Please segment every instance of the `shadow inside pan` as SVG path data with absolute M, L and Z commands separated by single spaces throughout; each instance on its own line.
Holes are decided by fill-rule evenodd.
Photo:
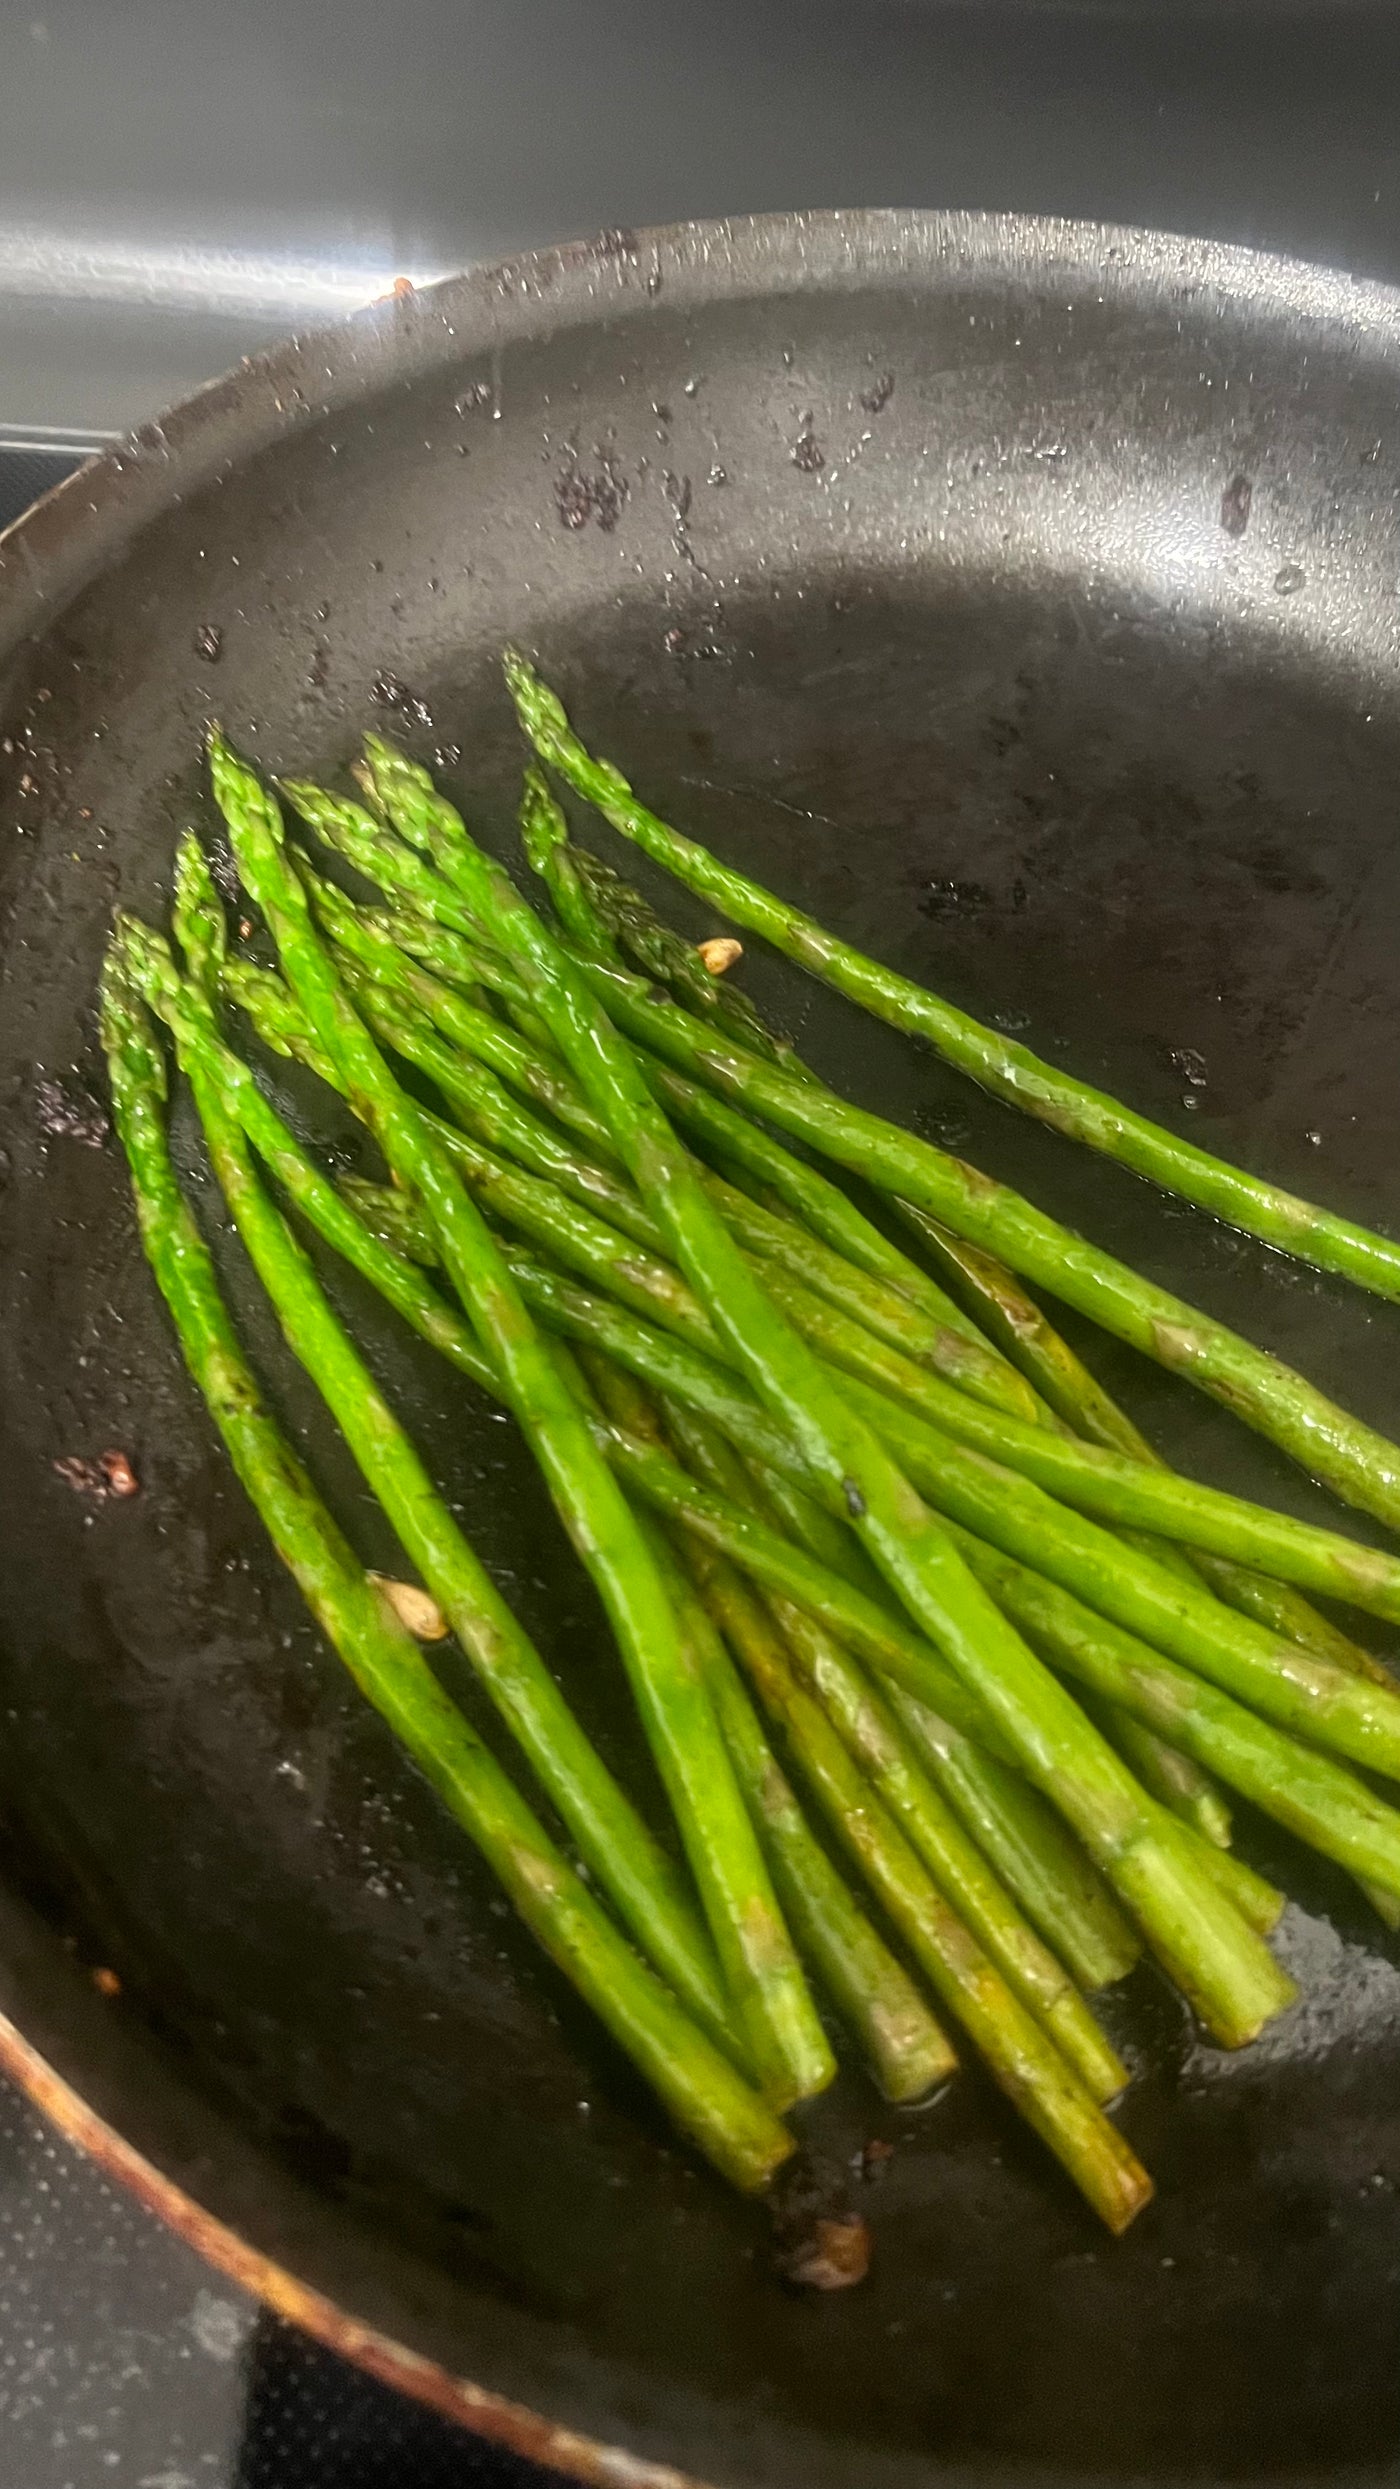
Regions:
M 1139 2074 L 1121 2114 L 1159 2183 L 1159 2203 L 1113 2247 L 973 2068 L 921 2115 L 889 2111 L 854 2071 L 807 2118 L 813 2141 L 848 2160 L 875 2134 L 897 2147 L 868 2203 L 879 2246 L 870 2285 L 826 2304 L 786 2295 L 767 2273 L 762 2223 L 675 2147 L 642 2091 L 513 1922 L 491 1881 L 322 1650 L 273 1565 L 184 1376 L 136 1246 L 117 1154 L 97 1142 L 92 980 L 111 903 L 161 905 L 175 828 L 206 813 L 193 753 L 211 708 L 268 767 L 341 769 L 371 717 L 432 759 L 498 851 L 509 856 L 521 753 L 495 667 L 507 633 L 532 640 L 584 729 L 661 808 L 849 935 L 1167 1121 L 1369 1220 L 1395 1219 L 1399 720 L 1325 653 L 1280 652 L 1275 620 L 1069 574 L 1058 556 L 1006 577 L 988 530 L 981 566 L 900 551 L 897 511 L 922 476 L 904 415 L 877 524 L 840 526 L 827 469 L 885 414 L 812 415 L 738 325 L 703 360 L 726 394 L 687 414 L 692 337 L 657 329 L 624 405 L 602 391 L 583 419 L 552 411 L 578 339 L 521 352 L 511 424 L 471 431 L 460 376 L 304 436 L 148 529 L 33 654 L 14 706 L 40 839 L 12 880 L 0 1051 L 9 1169 L 0 1210 L 4 1874 L 87 1967 L 116 1970 L 120 2027 L 311 2208 L 275 2246 L 425 2351 L 575 2425 L 731 2481 L 913 2483 L 928 2468 L 1236 2477 L 1390 2465 L 1399 2433 L 1400 1972 L 1359 1894 L 1241 1810 L 1241 1848 L 1298 1897 L 1281 1937 L 1308 1996 L 1274 2036 L 1234 2060 L 1201 2046 L 1149 1970 L 1105 2007 Z M 1036 1131 L 770 959 L 742 971 L 828 1077 L 966 1154 L 1300 1364 L 1368 1418 L 1395 1427 L 1400 1350 L 1395 1314 L 1291 1267 Z M 457 1510 L 612 1761 L 662 1823 L 654 1783 L 595 1604 L 513 1429 L 330 1267 L 326 1270 Z M 394 1566 L 382 1526 L 257 1302 L 180 1107 L 177 1152 L 260 1366 L 364 1557 Z M 1332 1519 L 1326 1499 L 1216 1410 L 1095 1341 L 1094 1361 L 1168 1453 L 1220 1482 Z M 130 1505 L 91 1506 L 53 1462 L 125 1447 L 142 1482 Z M 347 1166 L 373 1156 L 307 1085 L 268 1067 L 278 1093 Z M 946 373 L 910 329 L 896 397 L 947 408 Z M 890 334 L 845 301 L 794 338 Z M 766 442 L 778 484 L 744 500 L 740 481 Z M 805 488 L 826 495 L 813 543 L 789 519 Z M 1090 515 L 1109 482 L 1086 448 L 1078 490 Z M 1040 423 L 1053 444 L 1057 379 L 1042 374 Z M 823 441 L 821 471 L 791 459 L 801 438 Z M 212 2142 L 203 2192 L 225 2184 Z

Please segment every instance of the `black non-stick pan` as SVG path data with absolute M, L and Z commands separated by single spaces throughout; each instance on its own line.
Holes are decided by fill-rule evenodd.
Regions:
M 379 2371 L 585 2479 L 768 2489 L 907 2489 L 934 2481 L 1393 2478 L 1400 2440 L 1400 1958 L 1350 1887 L 1248 1820 L 1242 1846 L 1297 1896 L 1281 1938 L 1307 1999 L 1268 2040 L 1235 2058 L 1208 2048 L 1148 1971 L 1109 2010 L 1139 2073 L 1122 2114 L 1161 2196 L 1114 2246 L 973 2070 L 922 2116 L 887 2110 L 855 2073 L 810 2115 L 811 2139 L 839 2161 L 884 2137 L 869 2284 L 817 2301 L 773 2280 L 762 2219 L 695 2164 L 508 1914 L 483 1869 L 313 1635 L 268 1554 L 184 1373 L 138 1250 L 119 1155 L 103 1140 L 93 981 L 113 903 L 160 907 L 177 829 L 206 813 L 196 752 L 211 714 L 269 768 L 339 772 L 369 719 L 405 736 L 508 854 L 521 751 L 497 672 L 502 642 L 520 639 L 654 803 L 852 936 L 1171 1124 L 1382 1227 L 1400 1210 L 1400 297 L 1291 265 L 1169 240 L 1023 221 L 880 214 L 614 234 L 400 300 L 245 368 L 75 479 L 0 543 L 0 1113 L 0 2062 L 226 2266 Z M 774 962 L 751 955 L 744 973 L 839 1085 L 941 1136 L 1291 1358 L 1381 1426 L 1400 1427 L 1400 1315 L 1273 1257 L 1021 1121 Z M 651 1790 L 607 1638 L 515 1433 L 335 1277 L 455 1504 L 618 1767 Z M 1219 1481 L 1321 1513 L 1326 1502 L 1220 1412 L 1095 1342 L 1092 1352 L 1165 1449 Z M 272 1388 L 369 1561 L 390 1559 L 367 1502 L 260 1314 L 181 1115 L 176 1144 Z M 124 1449 L 141 1492 L 99 1502 L 54 1467 Z

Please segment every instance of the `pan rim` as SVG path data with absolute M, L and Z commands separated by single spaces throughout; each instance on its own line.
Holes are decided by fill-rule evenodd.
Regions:
M 0 2069 L 64 2140 L 215 2270 L 273 2313 L 374 2378 L 480 2436 L 594 2489 L 709 2489 L 701 2479 L 585 2436 L 449 2370 L 354 2316 L 209 2211 L 127 2139 L 70 2084 L 6 2014 L 0 2013 Z
M 1043 286 L 1052 278 L 1136 292 L 1145 280 L 1170 278 L 1197 306 L 1213 297 L 1262 319 L 1312 323 L 1349 338 L 1356 353 L 1400 369 L 1400 288 L 1275 254 L 1139 228 L 1002 212 L 873 208 L 688 221 L 542 248 L 381 299 L 344 319 L 286 339 L 238 365 L 83 465 L 0 535 L 0 670 L 10 664 L 126 542 L 180 494 L 200 489 L 228 465 L 375 389 L 550 330 L 643 316 L 653 303 L 868 288 L 877 279 L 938 287 L 971 272 Z M 95 2107 L 7 2015 L 0 2011 L 0 2068 L 64 2137 L 222 2274 L 327 2347 L 469 2430 L 577 2481 L 623 2489 L 707 2489 L 702 2479 L 566 2427 L 454 2372 L 351 2313 L 207 2209 Z M 301 384 L 318 370 L 325 380 L 310 397 Z

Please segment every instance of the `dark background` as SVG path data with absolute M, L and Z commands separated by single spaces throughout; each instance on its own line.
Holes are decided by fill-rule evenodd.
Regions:
M 1022 209 L 1155 226 L 1295 253 L 1367 275 L 1400 279 L 1400 14 L 1393 5 L 1033 0 L 1019 7 L 896 0 L 343 0 L 33 0 L 0 13 L 0 523 L 95 445 L 151 414 L 264 341 L 372 298 L 402 273 L 421 281 L 470 261 L 608 227 L 776 208 L 869 205 Z M 48 2136 L 22 2100 L 0 2093 L 0 2489 L 469 2489 L 520 2489 L 545 2477 L 398 2403 L 258 2313 Z

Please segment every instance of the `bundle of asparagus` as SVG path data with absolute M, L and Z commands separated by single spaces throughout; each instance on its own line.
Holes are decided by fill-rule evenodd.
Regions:
M 1277 1361 L 1062 1229 L 1012 1192 L 824 1087 L 723 973 L 737 945 L 697 951 L 571 836 L 545 768 L 723 912 L 1062 1128 L 1287 1248 L 1393 1294 L 1400 1248 L 1219 1165 L 874 965 L 668 828 L 576 740 L 560 703 L 514 654 L 506 678 L 534 752 L 520 811 L 524 851 L 552 912 L 539 914 L 414 761 L 373 735 L 357 772 L 364 802 L 296 781 L 280 794 L 312 839 L 294 843 L 278 799 L 214 732 L 212 790 L 275 958 L 234 950 L 202 842 L 189 832 L 178 852 L 172 936 L 122 916 L 104 969 L 103 1032 L 144 1242 L 189 1362 L 251 1498 L 332 1644 L 485 1853 L 523 1917 L 700 2149 L 740 2188 L 767 2189 L 797 2144 L 789 2114 L 833 2078 L 827 2007 L 890 2100 L 918 2100 L 952 2071 L 954 2026 L 1114 2232 L 1134 2219 L 1152 2183 L 1106 2112 L 1128 2075 L 1087 2001 L 1149 1951 L 1218 2043 L 1247 2044 L 1296 1993 L 1266 1942 L 1283 1899 L 1231 1849 L 1231 1790 L 1352 1873 L 1391 1926 L 1400 1918 L 1400 1815 L 1354 1767 L 1400 1779 L 1400 1695 L 1382 1665 L 1311 1598 L 1400 1618 L 1400 1559 L 1172 1473 L 1108 1397 L 1021 1284 L 1028 1278 L 1213 1394 L 1370 1515 L 1400 1513 L 1400 1453 Z M 316 1277 L 293 1218 L 339 1252 L 449 1364 L 514 1414 L 604 1606 L 674 1821 L 668 1848 L 606 1766 L 459 1527 Z M 452 1701 L 388 1595 L 351 1551 L 264 1407 L 168 1155 L 161 1023 L 174 1041 L 226 1206 L 293 1352 L 316 1384 L 443 1626 L 455 1636 L 516 1746 L 550 1829 Z M 267 1050 L 305 1065 L 367 1125 L 384 1163 L 381 1181 L 333 1179 L 283 1119 L 234 1039 L 240 1014 Z M 884 1195 L 908 1244 L 871 1219 L 818 1159 Z M 832 2251 L 801 2266 L 810 2280 L 854 2279 L 861 2255 Z M 326 873 L 329 854 L 374 887 L 366 903 Z

